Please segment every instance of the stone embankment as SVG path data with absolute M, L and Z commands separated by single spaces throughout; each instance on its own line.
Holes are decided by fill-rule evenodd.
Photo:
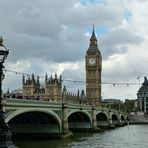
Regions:
M 137 112 L 135 113 L 133 112 L 129 114 L 129 123 L 132 124 L 148 124 L 148 116 L 146 115 L 142 112 Z

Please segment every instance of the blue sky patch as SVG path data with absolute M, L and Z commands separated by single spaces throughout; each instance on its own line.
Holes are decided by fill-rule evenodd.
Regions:
M 108 33 L 109 32 L 108 28 L 104 26 L 100 26 L 100 27 L 95 28 L 95 32 L 99 35 L 104 35 Z
M 80 0 L 80 3 L 83 5 L 94 4 L 99 3 L 103 3 L 105 1 L 103 0 Z
M 130 22 L 133 14 L 132 13 L 130 10 L 126 9 L 124 11 L 124 17 L 127 22 Z

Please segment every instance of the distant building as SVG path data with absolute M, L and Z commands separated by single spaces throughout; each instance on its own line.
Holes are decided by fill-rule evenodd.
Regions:
M 14 90 L 10 92 L 9 90 L 9 88 L 5 94 L 4 92 L 4 97 L 11 98 L 18 98 L 22 99 L 22 90 L 21 89 L 15 90 Z
M 102 102 L 104 104 L 117 104 L 122 103 L 122 101 L 118 99 L 103 99 Z
M 124 105 L 126 109 L 126 110 L 128 113 L 133 112 L 137 112 L 138 110 L 138 103 L 137 99 L 129 100 L 130 99 L 125 99 Z
M 144 77 L 144 82 L 143 82 L 141 87 L 139 89 L 137 93 L 138 102 L 139 110 L 144 112 L 146 115 L 148 112 L 148 81 L 146 77 Z

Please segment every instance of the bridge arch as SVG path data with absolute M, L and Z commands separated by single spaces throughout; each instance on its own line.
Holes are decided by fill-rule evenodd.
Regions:
M 114 113 L 113 112 L 111 117 L 112 119 L 112 123 L 116 125 L 117 123 L 118 125 L 118 115 Z
M 88 129 L 92 127 L 92 122 L 91 117 L 89 113 L 85 111 L 73 111 L 69 113 L 67 117 L 69 126 L 69 129 Z
M 109 121 L 107 113 L 103 112 L 98 112 L 96 115 L 97 125 L 102 127 L 110 125 L 109 124 L 109 122 L 108 119 Z
M 29 128 L 25 131 L 29 133 L 29 129 L 30 129 L 30 132 L 42 132 L 48 131 L 49 133 L 53 132 L 60 133 L 62 132 L 62 124 L 60 119 L 56 113 L 50 110 L 42 109 L 19 109 L 21 110 L 17 110 L 8 115 L 7 119 L 6 117 L 6 121 L 9 125 L 11 130 L 11 128 L 15 131 L 20 130 L 18 129 L 22 127 L 22 123 L 23 125 L 27 125 L 27 121 L 28 123 L 30 128 Z M 14 126 L 17 122 L 19 125 L 19 126 Z M 33 126 L 36 131 L 35 130 L 33 131 Z M 39 129 L 42 129 L 42 131 L 39 131 Z M 24 127 L 27 128 L 27 126 Z M 35 127 L 36 125 L 36 129 Z M 17 127 L 17 129 L 15 128 Z M 31 128 L 32 126 L 32 130 Z M 42 120 L 44 121 L 41 121 Z
M 121 121 L 124 121 L 125 119 L 124 115 L 121 115 Z

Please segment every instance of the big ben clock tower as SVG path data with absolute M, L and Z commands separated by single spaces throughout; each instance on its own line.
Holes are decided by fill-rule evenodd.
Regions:
M 93 31 L 90 40 L 90 44 L 88 49 L 86 53 L 85 59 L 86 73 L 86 96 L 90 104 L 94 105 L 98 105 L 101 100 L 101 79 L 102 63 L 102 57 L 100 52 L 98 48 L 97 41 L 97 39 L 95 35 L 94 26 L 93 27 Z

